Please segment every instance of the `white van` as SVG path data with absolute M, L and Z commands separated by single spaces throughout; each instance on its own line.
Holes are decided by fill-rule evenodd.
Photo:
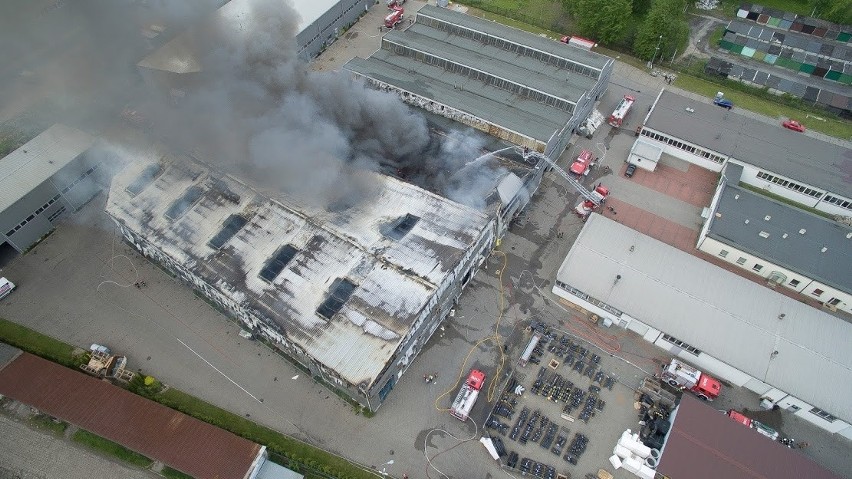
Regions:
M 16 288 L 15 284 L 9 281 L 3 276 L 0 280 L 0 300 L 6 296 L 10 293 Z

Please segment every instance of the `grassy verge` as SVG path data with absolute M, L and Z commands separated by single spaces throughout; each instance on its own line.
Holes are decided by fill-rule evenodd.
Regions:
M 784 117 L 797 119 L 803 122 L 808 128 L 837 138 L 846 139 L 852 138 L 852 122 L 831 118 L 827 111 L 814 112 L 810 119 L 806 119 L 802 109 L 771 101 L 734 88 L 741 88 L 737 85 L 731 85 L 730 81 L 716 82 L 681 73 L 674 82 L 677 87 L 711 98 L 720 90 L 725 91 L 725 96 L 733 101 L 736 108 L 742 108 L 774 118 L 778 118 L 780 127 L 780 118 Z M 821 117 L 824 121 L 813 118 L 815 116 Z
M 120 445 L 84 430 L 80 429 L 72 437 L 73 440 L 88 447 L 119 459 L 133 465 L 144 468 L 149 468 L 154 461 L 142 455 L 132 451 Z
M 56 436 L 62 436 L 69 425 L 62 421 L 57 420 L 45 414 L 39 414 L 30 417 L 28 420 L 36 429 L 45 430 Z
M 4 319 L 0 319 L 0 340 L 22 350 L 64 365 L 69 367 L 76 368 L 83 363 L 83 357 L 74 355 L 74 347 L 25 327 Z
M 267 446 L 269 451 L 286 462 L 285 466 L 302 473 L 309 477 L 321 477 L 321 475 L 331 475 L 335 477 L 359 479 L 376 478 L 375 474 L 364 469 L 344 459 L 255 423 L 245 418 L 229 412 L 175 389 L 169 389 L 155 397 L 158 402 L 208 423 L 222 428 L 247 439 Z
M 834 216 L 828 213 L 812 208 L 779 195 L 772 193 L 760 188 L 744 183 L 739 183 L 738 186 L 763 196 L 768 197 L 780 202 L 794 207 L 826 218 L 830 220 L 834 221 Z
M 168 479 L 194 479 L 190 476 L 181 472 L 166 466 L 162 469 L 161 474 Z

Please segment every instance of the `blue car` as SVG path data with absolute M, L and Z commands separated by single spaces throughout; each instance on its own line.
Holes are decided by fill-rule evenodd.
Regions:
M 713 102 L 716 105 L 726 109 L 731 110 L 733 106 L 733 102 L 730 100 L 723 98 L 715 98 Z

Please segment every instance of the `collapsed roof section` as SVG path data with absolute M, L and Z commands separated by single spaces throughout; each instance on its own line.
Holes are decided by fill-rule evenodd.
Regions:
M 370 197 L 345 210 L 330 211 L 281 195 L 265 194 L 235 178 L 217 175 L 206 166 L 188 159 L 162 159 L 157 162 L 137 163 L 115 176 L 106 209 L 129 238 L 147 254 L 170 264 L 208 295 L 223 297 L 231 309 L 257 319 L 352 385 L 373 385 L 415 324 L 465 261 L 494 238 L 494 222 L 482 213 L 399 180 L 384 175 L 370 174 L 373 185 Z

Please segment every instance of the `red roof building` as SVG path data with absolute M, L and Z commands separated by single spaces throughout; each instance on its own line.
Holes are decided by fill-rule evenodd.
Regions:
M 265 447 L 110 384 L 24 352 L 0 370 L 0 393 L 57 418 L 79 427 L 198 479 L 246 479 L 266 461 Z
M 663 448 L 657 472 L 670 479 L 841 479 L 839 475 L 825 469 L 798 451 L 789 448 L 760 434 L 756 431 L 745 427 L 694 397 L 684 394 L 674 416 L 671 430 Z

